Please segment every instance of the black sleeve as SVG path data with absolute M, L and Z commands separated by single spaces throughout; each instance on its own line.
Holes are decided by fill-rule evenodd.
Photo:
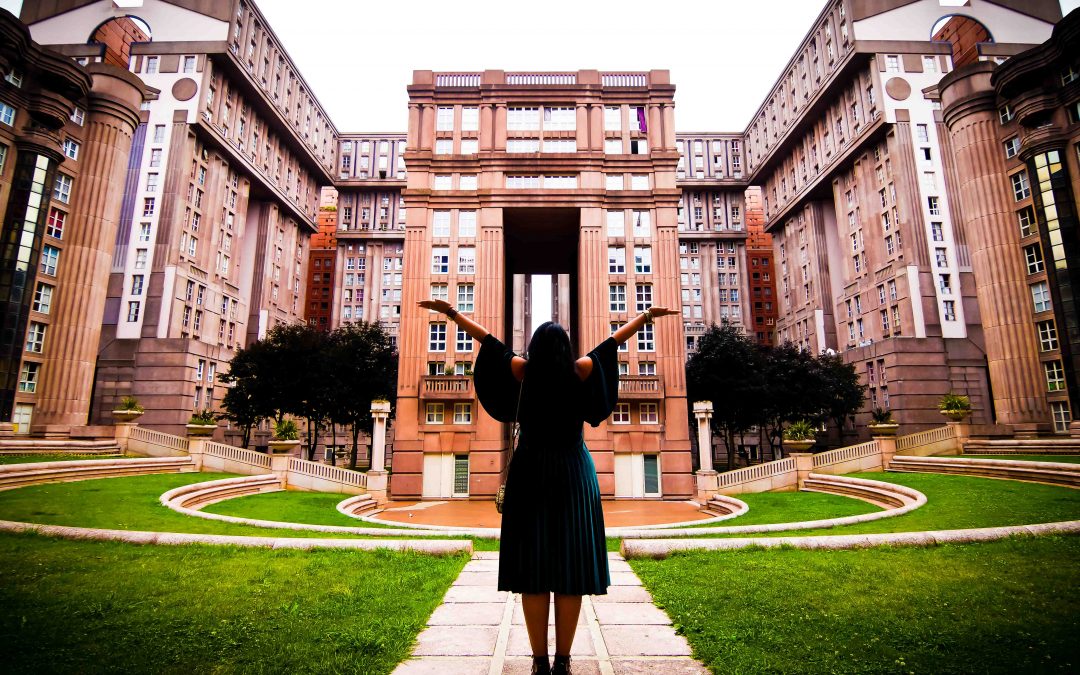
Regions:
M 584 383 L 586 388 L 586 400 L 585 421 L 595 427 L 605 420 L 612 412 L 618 400 L 618 387 L 619 379 L 617 353 L 618 345 L 613 337 L 609 337 L 588 354 L 593 362 L 592 371 Z
M 481 347 L 475 363 L 473 376 L 478 400 L 486 412 L 495 419 L 502 422 L 514 422 L 520 388 L 520 382 L 514 377 L 511 367 L 511 361 L 514 355 L 500 340 L 489 333 L 481 343 Z

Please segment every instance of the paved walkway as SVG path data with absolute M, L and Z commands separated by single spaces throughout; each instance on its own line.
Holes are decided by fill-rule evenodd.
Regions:
M 378 521 L 425 525 L 436 525 L 458 527 L 500 527 L 502 517 L 496 510 L 493 501 L 450 500 L 446 501 L 394 501 L 386 503 L 376 517 Z M 606 527 L 629 527 L 705 520 L 712 517 L 700 510 L 700 506 L 693 502 L 682 501 L 632 500 L 603 500 L 602 505 Z
M 529 674 L 531 669 L 531 653 L 519 595 L 497 591 L 498 552 L 478 552 L 466 566 L 428 622 L 428 626 L 419 636 L 413 655 L 394 671 L 394 675 L 472 675 Z M 648 673 L 652 675 L 686 675 L 709 673 L 701 664 L 690 657 L 690 649 L 685 639 L 676 634 L 667 615 L 652 604 L 652 599 L 626 561 L 619 554 L 610 553 L 611 585 L 607 596 L 587 596 L 583 599 L 581 616 L 572 651 L 574 675 L 627 675 Z M 554 654 L 553 616 L 549 621 L 549 653 Z

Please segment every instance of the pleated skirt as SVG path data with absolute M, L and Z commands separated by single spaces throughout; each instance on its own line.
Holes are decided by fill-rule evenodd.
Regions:
M 501 529 L 498 590 L 521 593 L 552 592 L 573 595 L 606 594 L 610 581 L 602 507 L 595 466 L 583 441 L 580 437 L 576 442 L 558 446 L 538 443 L 531 445 L 523 439 L 509 467 Z

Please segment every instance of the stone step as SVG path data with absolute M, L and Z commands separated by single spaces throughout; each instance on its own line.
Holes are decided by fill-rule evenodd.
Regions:
M 813 478 L 807 478 L 800 489 L 812 491 L 835 494 L 863 499 L 885 508 L 898 508 L 905 505 L 908 501 L 894 493 L 887 490 L 866 486 L 855 485 Z
M 889 471 L 942 473 L 1019 480 L 1055 484 L 1073 487 L 1080 487 L 1080 465 L 1057 463 L 967 458 L 920 458 L 896 456 L 890 464 Z
M 103 478 L 156 473 L 176 473 L 186 470 L 194 470 L 194 464 L 187 456 L 176 458 L 157 458 L 150 460 L 127 459 L 111 460 L 76 460 L 0 466 L 0 490 L 42 483 L 73 481 L 96 478 Z
M 1038 439 L 972 439 L 967 441 L 964 446 L 964 455 L 992 454 L 1054 454 L 1069 455 L 1080 454 L 1080 439 L 1072 438 L 1040 438 Z

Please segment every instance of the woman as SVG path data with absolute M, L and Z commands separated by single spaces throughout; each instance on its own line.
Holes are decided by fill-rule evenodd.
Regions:
M 583 594 L 606 594 L 609 580 L 604 522 L 595 468 L 582 436 L 583 421 L 598 426 L 612 411 L 618 398 L 618 347 L 654 318 L 676 313 L 665 308 L 653 307 L 628 322 L 586 356 L 574 360 L 566 330 L 551 321 L 539 326 L 530 341 L 527 360 L 515 354 L 483 327 L 459 313 L 443 300 L 420 301 L 419 306 L 445 314 L 482 346 L 473 369 L 477 395 L 485 410 L 498 421 L 521 423 L 518 446 L 508 470 L 500 543 L 499 590 L 520 593 L 534 660 L 532 673 L 570 674 L 570 654 Z M 555 593 L 556 652 L 553 669 L 548 662 L 547 624 L 550 594 Z

